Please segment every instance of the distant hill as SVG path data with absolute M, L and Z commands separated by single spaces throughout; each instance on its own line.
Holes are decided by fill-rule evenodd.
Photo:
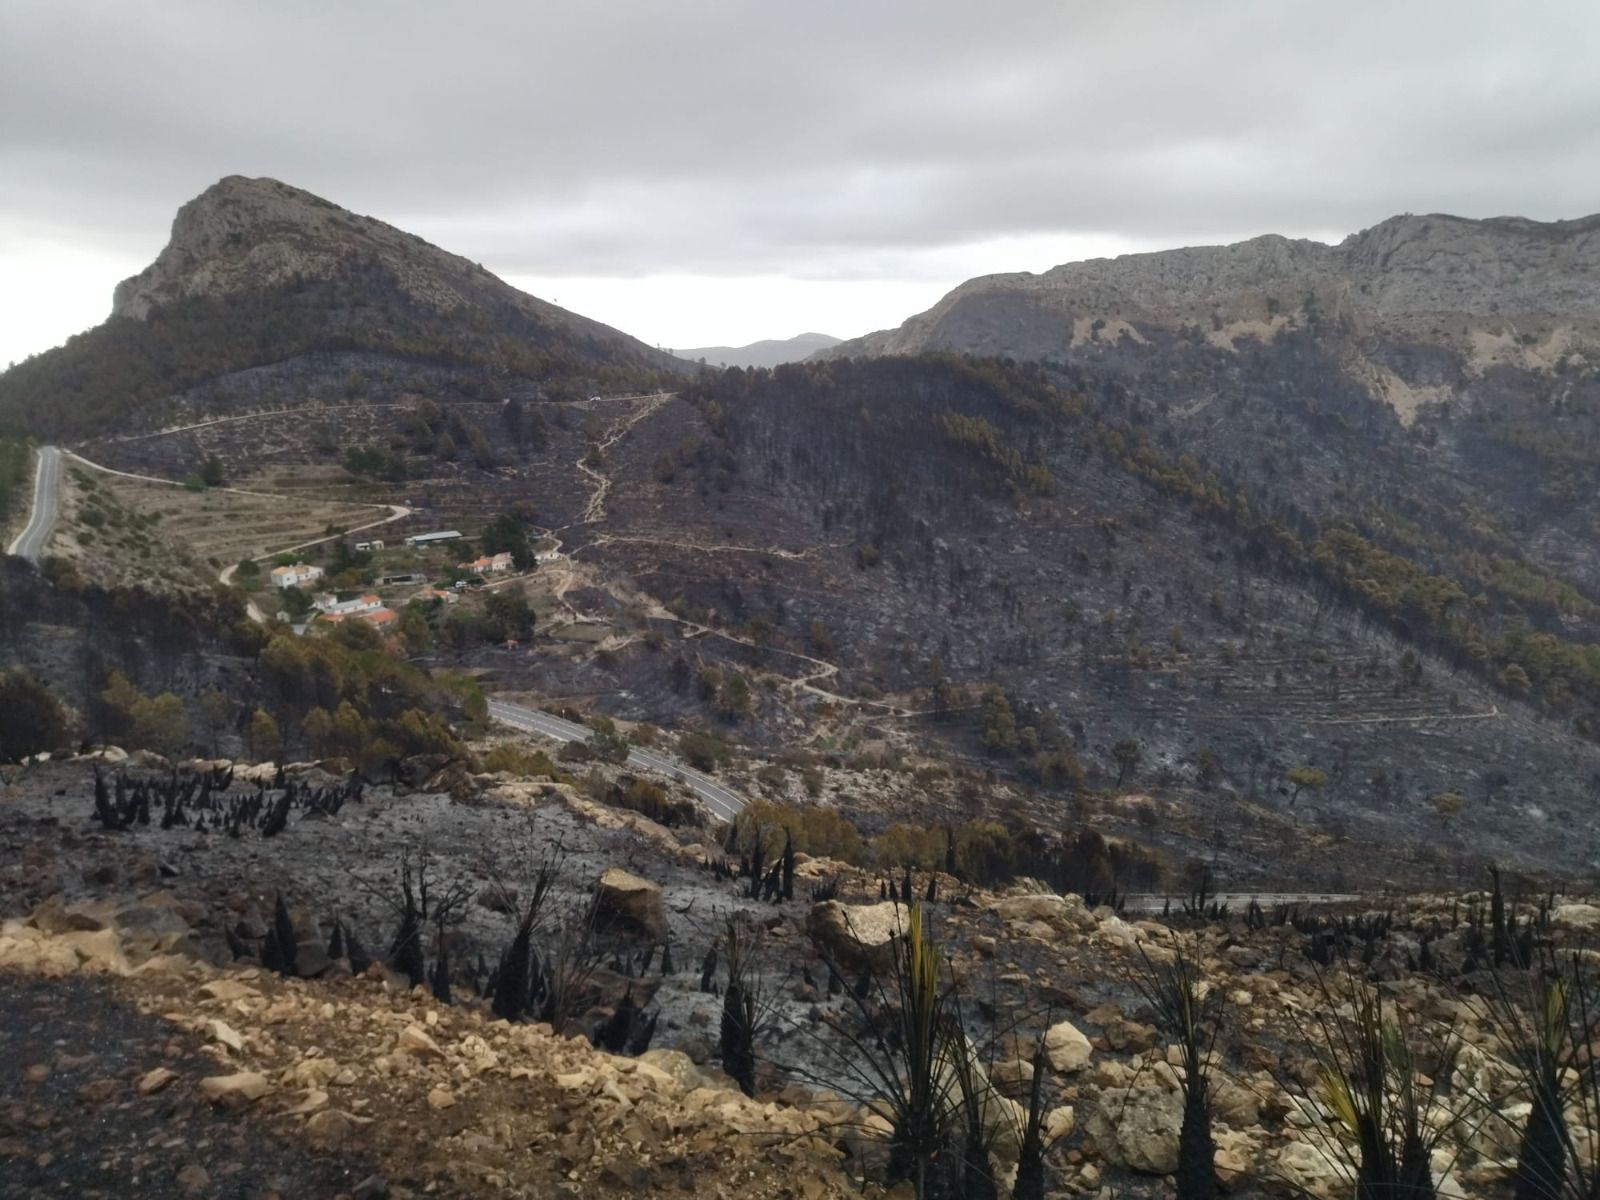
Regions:
M 840 339 L 821 333 L 807 332 L 788 339 L 771 339 L 759 341 L 740 347 L 717 346 L 683 350 L 675 353 L 677 357 L 694 362 L 703 361 L 711 366 L 720 366 L 754 368 L 770 368 L 784 363 L 800 361 L 816 353 L 840 344 Z
M 520 292 L 480 266 L 400 230 L 278 181 L 228 176 L 179 209 L 168 245 L 148 268 L 118 286 L 107 322 L 0 375 L 0 424 L 55 438 L 156 424 L 235 407 L 323 400 L 382 399 L 417 390 L 441 399 L 485 399 L 535 389 L 552 398 L 651 386 L 685 372 L 682 362 L 609 327 Z

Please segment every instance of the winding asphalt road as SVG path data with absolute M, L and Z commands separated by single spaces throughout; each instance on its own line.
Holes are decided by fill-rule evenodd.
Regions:
M 665 756 L 635 747 L 629 752 L 628 764 L 638 769 L 656 772 L 678 780 L 687 785 L 717 818 L 729 821 L 734 820 L 747 803 L 744 799 L 713 779 Z M 489 703 L 489 714 L 494 720 L 514 728 L 565 742 L 588 741 L 593 731 L 583 726 L 537 710 L 492 699 Z
M 6 551 L 34 563 L 38 562 L 57 519 L 59 486 L 61 471 L 61 451 L 54 446 L 41 446 L 38 451 L 32 507 L 28 523 Z

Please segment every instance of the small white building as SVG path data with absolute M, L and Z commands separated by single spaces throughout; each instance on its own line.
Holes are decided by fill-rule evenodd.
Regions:
M 550 549 L 536 552 L 534 559 L 537 564 L 545 564 L 559 560 L 562 556 L 559 550 Z
M 384 550 L 386 543 L 382 540 L 372 540 L 355 543 L 355 550 L 358 552 L 376 552 Z
M 339 602 L 333 594 L 323 593 L 313 598 L 313 606 L 324 615 L 340 617 L 376 611 L 384 606 L 379 595 L 369 593 L 347 601 Z
M 301 587 L 323 576 L 324 572 L 319 566 L 303 563 L 274 567 L 270 573 L 271 584 L 278 589 L 285 589 L 291 587 Z
M 482 556 L 470 562 L 463 562 L 458 564 L 459 569 L 480 574 L 504 572 L 512 570 L 514 566 L 513 558 L 509 552 L 503 552 L 490 556 Z

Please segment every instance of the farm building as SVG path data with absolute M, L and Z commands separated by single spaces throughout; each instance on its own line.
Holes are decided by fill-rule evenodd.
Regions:
M 320 567 L 304 563 L 296 563 L 273 568 L 270 574 L 272 584 L 275 588 L 284 589 L 291 587 L 300 587 L 321 577 L 324 573 Z
M 405 546 L 412 548 L 424 547 L 449 541 L 461 539 L 462 535 L 458 530 L 447 530 L 409 536 L 405 538 Z
M 512 570 L 514 565 L 511 554 L 506 551 L 492 556 L 482 556 L 472 561 L 459 563 L 458 567 L 462 570 L 481 574 L 501 572 Z
M 313 599 L 313 606 L 326 616 L 345 616 L 375 611 L 383 607 L 381 598 L 376 594 L 369 593 L 347 601 L 340 602 L 332 594 L 320 594 Z

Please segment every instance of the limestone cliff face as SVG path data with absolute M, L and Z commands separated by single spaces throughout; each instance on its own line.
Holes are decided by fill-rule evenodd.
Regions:
M 1027 358 L 1061 358 L 1092 343 L 1149 342 L 1164 334 L 1185 334 L 1231 351 L 1245 337 L 1270 339 L 1286 329 L 1313 325 L 1350 346 L 1351 367 L 1363 376 L 1382 371 L 1358 347 L 1371 342 L 1435 345 L 1458 357 L 1466 370 L 1480 373 L 1494 364 L 1548 370 L 1565 354 L 1600 360 L 1600 216 L 1548 224 L 1514 217 L 1485 220 L 1410 215 L 1395 217 L 1333 245 L 1267 235 L 1229 246 L 1198 247 L 1065 264 L 1045 272 L 986 276 L 970 280 L 900 327 L 843 343 L 818 357 L 949 350 Z

